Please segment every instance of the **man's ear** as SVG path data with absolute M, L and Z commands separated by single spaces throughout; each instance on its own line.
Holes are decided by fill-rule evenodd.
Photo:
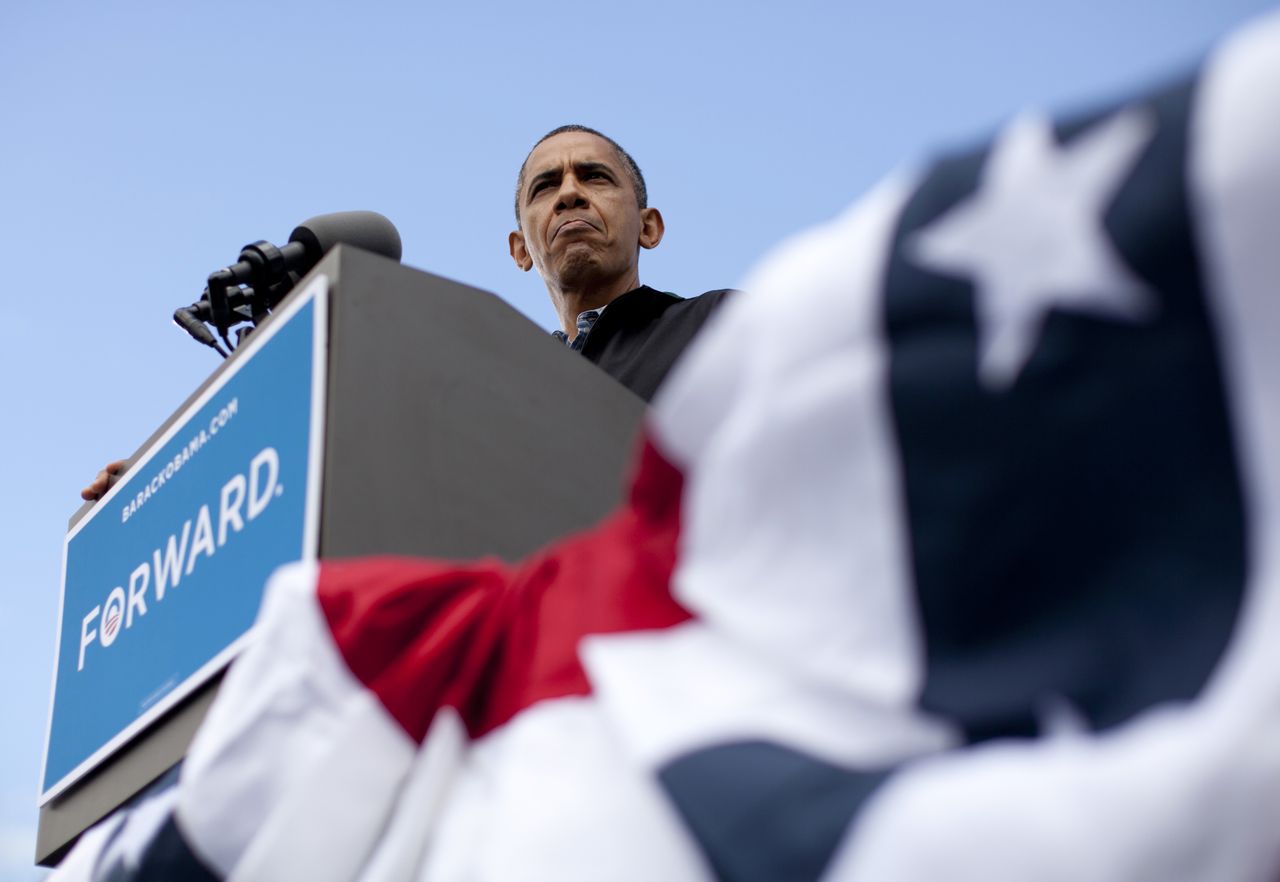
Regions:
M 647 249 L 655 248 L 662 240 L 665 230 L 664 222 L 660 211 L 655 208 L 646 208 L 641 211 L 642 224 L 639 241 L 640 245 Z
M 523 233 L 518 230 L 509 233 L 509 248 L 512 259 L 521 270 L 527 272 L 533 267 L 533 261 L 525 245 Z

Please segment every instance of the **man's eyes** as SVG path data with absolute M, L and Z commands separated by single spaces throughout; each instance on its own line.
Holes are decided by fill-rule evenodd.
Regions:
M 611 184 L 615 183 L 613 176 L 606 171 L 595 169 L 582 172 L 578 177 L 581 181 L 587 181 L 600 180 Z M 543 179 L 532 184 L 529 192 L 530 198 L 535 197 L 549 188 L 559 185 L 559 180 Z

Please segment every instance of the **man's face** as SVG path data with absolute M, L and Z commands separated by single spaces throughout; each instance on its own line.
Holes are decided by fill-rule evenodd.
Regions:
M 521 228 L 510 235 L 511 255 L 523 271 L 535 267 L 548 284 L 563 288 L 604 285 L 623 277 L 637 275 L 638 248 L 653 248 L 661 237 L 661 216 L 653 209 L 639 209 L 632 182 L 612 145 L 597 136 L 579 131 L 556 135 L 539 144 L 527 159 L 519 200 Z

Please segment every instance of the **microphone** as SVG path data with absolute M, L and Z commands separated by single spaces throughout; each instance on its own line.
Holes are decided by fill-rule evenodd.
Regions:
M 195 339 L 227 356 L 203 323 L 212 323 L 228 348 L 232 348 L 227 333 L 232 325 L 249 320 L 256 327 L 304 275 L 309 271 L 337 244 L 347 244 L 399 261 L 402 253 L 402 243 L 397 229 L 384 215 L 371 211 L 345 211 L 313 217 L 294 228 L 287 244 L 279 248 L 264 240 L 252 243 L 242 249 L 237 262 L 212 273 L 199 301 L 174 312 L 174 321 Z M 241 338 L 251 329 L 241 329 L 238 333 Z
M 196 341 L 215 349 L 225 358 L 229 357 L 229 353 L 221 346 L 196 312 L 199 303 L 190 307 L 180 308 L 174 312 L 173 319 L 177 325 L 188 332 Z M 204 300 L 200 302 L 208 306 Z
M 337 244 L 351 245 L 397 261 L 401 260 L 402 244 L 398 230 L 384 215 L 370 211 L 347 211 L 318 216 L 305 221 L 293 230 L 289 238 L 289 244 L 301 244 L 304 248 L 304 259 L 311 261 L 309 269 Z

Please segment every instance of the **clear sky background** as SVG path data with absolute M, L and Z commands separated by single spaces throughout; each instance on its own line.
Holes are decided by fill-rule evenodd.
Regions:
M 1084 108 L 1187 69 L 1226 31 L 1272 5 L 1261 0 L 973 0 L 805 2 L 492 3 L 383 2 L 171 3 L 5 0 L 0 5 L 0 281 L 0 563 L 6 576 L 0 591 L 0 881 L 33 879 L 37 783 L 48 709 L 63 536 L 81 488 L 107 459 L 130 454 L 219 362 L 170 323 L 171 311 L 196 299 L 209 272 L 234 260 L 242 244 L 263 238 L 282 244 L 295 224 L 318 213 L 357 208 L 380 210 L 401 229 L 406 263 L 498 293 L 545 328 L 555 321 L 539 279 L 518 271 L 506 253 L 514 178 L 522 157 L 543 132 L 565 122 L 581 122 L 611 133 L 637 157 L 666 221 L 667 239 L 641 261 L 643 282 L 684 294 L 733 285 L 772 244 L 839 211 L 891 169 L 983 137 L 1003 118 L 1025 107 Z

